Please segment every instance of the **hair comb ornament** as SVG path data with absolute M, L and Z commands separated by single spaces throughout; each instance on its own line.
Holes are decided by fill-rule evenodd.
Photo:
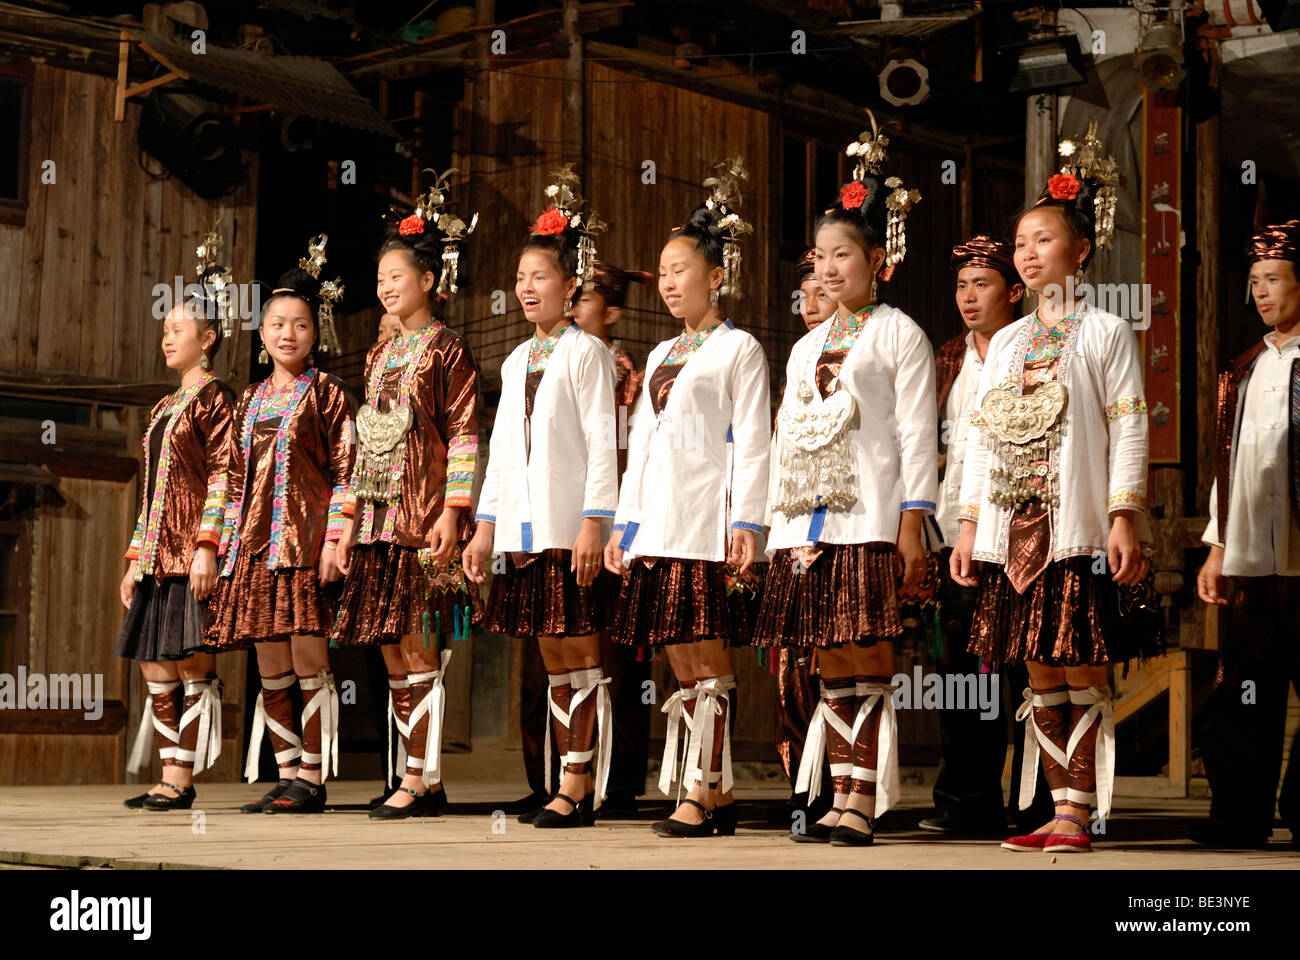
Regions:
M 741 155 L 733 155 L 715 164 L 715 175 L 704 180 L 702 185 L 711 191 L 704 204 L 708 209 L 718 211 L 720 215 L 717 225 L 723 241 L 723 280 L 718 292 L 720 296 L 740 297 L 741 262 L 740 238 L 752 232 L 752 225 L 743 219 L 737 211 L 742 202 L 741 185 L 748 177 Z
M 1114 157 L 1105 153 L 1103 141 L 1097 136 L 1098 120 L 1092 119 L 1084 135 L 1062 139 L 1057 148 L 1062 161 L 1059 172 L 1048 179 L 1047 190 L 1053 199 L 1071 201 L 1077 196 L 1082 181 L 1090 179 L 1098 182 L 1100 186 L 1093 198 L 1095 237 L 1098 248 L 1110 247 L 1114 232 L 1115 213 L 1118 197 L 1117 188 L 1124 182 Z
M 331 281 L 322 282 L 319 289 L 318 323 L 320 331 L 320 349 L 324 352 L 334 351 L 336 354 L 341 352 L 334 327 L 333 316 L 334 308 L 345 292 L 341 277 Z M 308 241 L 308 256 L 299 259 L 297 266 L 313 278 L 319 280 L 321 272 L 327 261 L 325 252 L 328 239 L 327 234 L 321 234 Z
M 219 231 L 221 219 L 217 219 L 207 233 L 202 236 L 195 251 L 197 259 L 195 269 L 198 283 L 203 289 L 202 299 L 216 306 L 217 315 L 220 320 L 223 339 L 232 336 L 235 311 L 231 296 L 234 279 L 230 268 L 221 262 L 223 247 L 223 241 Z
M 850 143 L 845 150 L 846 155 L 855 160 L 851 181 L 840 189 L 840 204 L 846 209 L 870 209 L 876 202 L 880 184 L 878 178 L 887 156 L 888 137 L 879 130 L 873 112 L 867 109 L 871 130 L 862 132 L 856 141 Z M 884 180 L 883 185 L 888 192 L 884 198 L 886 211 L 885 262 L 880 274 L 882 280 L 890 280 L 897 264 L 904 260 L 906 253 L 905 221 L 910 210 L 922 197 L 918 190 L 905 187 L 900 177 L 892 176 Z
M 581 194 L 581 182 L 571 163 L 567 163 L 552 172 L 552 182 L 543 191 L 551 205 L 544 210 L 530 228 L 530 234 L 536 236 L 558 236 L 570 228 L 577 233 L 577 276 L 584 291 L 590 291 L 594 285 L 593 279 L 596 260 L 595 234 L 606 230 L 606 224 L 591 211 Z

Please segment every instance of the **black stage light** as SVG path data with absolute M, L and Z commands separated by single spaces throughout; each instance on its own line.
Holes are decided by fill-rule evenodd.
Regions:
M 160 87 L 151 90 L 143 105 L 137 137 L 138 146 L 149 153 L 202 198 L 212 199 L 232 193 L 244 181 L 245 167 L 241 159 L 231 118 L 220 106 L 191 93 L 180 90 L 167 90 Z

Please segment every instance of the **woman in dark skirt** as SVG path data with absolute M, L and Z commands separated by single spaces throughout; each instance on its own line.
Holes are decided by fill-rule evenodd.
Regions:
M 833 315 L 797 341 L 787 365 L 786 387 L 778 422 L 768 550 L 772 557 L 754 642 L 815 651 L 821 675 L 821 701 L 811 721 L 794 792 L 819 795 L 823 754 L 828 754 L 835 793 L 832 809 L 820 820 L 792 833 L 791 840 L 862 846 L 873 842 L 875 821 L 899 796 L 897 726 L 890 683 L 894 670 L 894 640 L 903 634 L 898 597 L 920 583 L 926 566 L 921 534 L 922 517 L 933 513 L 937 491 L 937 435 L 933 356 L 926 334 L 902 311 L 877 301 L 877 278 L 887 279 L 902 256 L 902 230 L 886 231 L 888 192 L 878 172 L 884 151 L 872 132 L 853 145 L 849 156 L 860 156 L 851 181 L 818 225 L 815 243 L 815 276 L 837 305 Z M 905 214 L 913 198 L 899 187 L 909 203 L 889 207 L 889 213 Z
M 352 409 L 341 381 L 314 369 L 313 348 L 327 349 L 336 342 L 331 318 L 336 285 L 321 286 L 325 236 L 311 245 L 305 267 L 282 275 L 261 313 L 262 357 L 272 360 L 271 377 L 248 387 L 236 409 L 230 456 L 231 480 L 227 517 L 230 536 L 221 577 L 208 611 L 204 637 L 209 649 L 225 652 L 255 645 L 261 682 L 245 768 L 249 783 L 256 781 L 263 735 L 269 733 L 280 774 L 277 784 L 259 800 L 242 806 L 243 813 L 318 813 L 324 810 L 331 759 L 337 776 L 338 697 L 329 667 L 327 644 L 334 611 L 325 587 L 339 578 L 335 547 L 354 508 L 349 486 L 354 455 Z M 292 708 L 291 689 L 296 683 L 302 691 L 301 723 Z
M 366 401 L 356 416 L 358 443 L 352 486 L 358 504 L 339 541 L 337 562 L 346 579 L 331 637 L 342 645 L 380 645 L 389 676 L 390 711 L 401 738 L 398 766 L 404 765 L 400 787 L 369 815 L 376 820 L 438 815 L 446 803 L 439 764 L 444 702 L 443 672 L 452 652 L 443 640 L 461 640 L 482 617 L 483 603 L 462 574 L 460 553 L 472 533 L 471 509 L 478 447 L 479 373 L 467 342 L 436 319 L 432 310 L 457 289 L 458 245 L 473 229 L 445 209 L 446 174 L 421 197 L 413 214 L 391 224 L 379 256 L 376 293 L 385 311 L 400 318 L 402 332 L 370 349 L 365 363 Z
M 659 292 L 673 317 L 685 326 L 682 335 L 660 343 L 650 354 L 630 438 L 628 462 L 613 532 L 605 547 L 605 568 L 624 577 L 611 638 L 615 642 L 664 646 L 680 688 L 662 707 L 670 719 L 660 787 L 667 795 L 677 766 L 678 732 L 689 732 L 681 783 L 689 793 L 668 819 L 655 825 L 656 834 L 673 838 L 734 834 L 736 819 L 730 758 L 731 690 L 736 687 L 728 646 L 742 640 L 727 613 L 728 575 L 744 577 L 752 566 L 764 514 L 771 429 L 767 363 L 760 343 L 721 314 L 720 298 L 739 294 L 740 237 L 750 229 L 736 212 L 744 166 L 737 156 L 721 163 L 709 197 L 670 238 L 659 258 Z
M 1017 224 L 1014 261 L 1027 288 L 1041 296 L 1038 310 L 994 335 L 982 374 L 961 492 L 962 530 L 950 562 L 955 582 L 980 588 L 970 649 L 988 662 L 1026 662 L 1031 683 L 1019 715 L 1026 719 L 1026 770 L 1032 771 L 1041 749 L 1045 777 L 1056 802 L 1056 817 L 1033 833 L 1008 839 L 1002 846 L 1015 851 L 1090 851 L 1088 812 L 1108 815 L 1114 777 L 1114 733 L 1107 665 L 1158 652 L 1160 637 L 1145 545 L 1151 540 L 1145 502 L 1147 482 L 1147 417 L 1140 351 L 1130 324 L 1075 297 L 1074 276 L 1088 266 L 1096 247 L 1108 243 L 1113 226 L 1115 168 L 1090 130 L 1087 137 L 1062 143 L 1063 167 Z M 1032 801 L 1034 775 L 1022 775 L 1021 809 Z
M 546 193 L 553 203 L 538 217 L 519 259 L 515 291 L 526 318 L 536 326 L 533 338 L 514 349 L 502 366 L 502 391 L 491 438 L 489 461 L 476 518 L 478 531 L 464 552 L 464 567 L 471 581 L 483 583 L 485 562 L 493 552 L 501 557 L 505 568 L 493 578 L 486 618 L 488 629 L 510 636 L 537 639 L 549 679 L 549 706 L 563 773 L 558 791 L 543 808 L 521 818 L 539 828 L 589 826 L 605 794 L 610 769 L 613 715 L 600 656 L 599 634 L 607 629 L 617 581 L 602 574 L 601 547 L 617 505 L 618 472 L 614 396 L 614 358 L 601 341 L 582 330 L 571 317 L 579 282 L 591 286 L 594 267 L 593 216 L 583 205 L 576 176 L 563 170 Z M 552 742 L 546 737 L 545 752 L 548 780 Z
M 213 231 L 198 249 L 207 269 L 202 273 L 205 295 L 175 306 L 163 320 L 162 348 L 168 368 L 181 373 L 181 388 L 155 404 L 143 440 L 145 464 L 141 511 L 126 556 L 131 562 L 121 584 L 121 599 L 127 610 L 114 655 L 138 660 L 149 691 L 140 727 L 127 767 L 136 771 L 144 764 L 150 728 L 163 765 L 163 779 L 145 793 L 125 801 L 127 807 L 153 810 L 188 809 L 194 801 L 193 775 L 213 765 L 220 752 L 220 687 L 212 654 L 202 651 L 202 630 L 207 600 L 216 581 L 228 474 L 228 448 L 234 394 L 208 372 L 229 324 L 225 294 L 215 292 L 230 280 L 227 270 L 214 264 L 221 240 Z

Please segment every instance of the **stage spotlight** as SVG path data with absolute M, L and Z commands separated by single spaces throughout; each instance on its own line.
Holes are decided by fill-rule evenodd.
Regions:
M 1132 54 L 1141 84 L 1151 89 L 1173 89 L 1180 85 L 1185 76 L 1183 56 L 1183 39 L 1181 29 L 1172 22 L 1165 21 L 1157 24 L 1141 38 L 1137 50 Z
M 1007 52 L 1019 51 L 1017 70 L 1009 88 L 1013 92 L 1030 92 L 1077 84 L 1085 80 L 1085 66 L 1077 38 L 1073 33 L 1044 40 L 1035 40 L 1026 44 L 1003 48 Z
M 137 137 L 138 146 L 149 153 L 202 198 L 212 199 L 232 193 L 244 178 L 244 168 L 236 141 L 231 118 L 221 107 L 192 94 L 156 88 L 150 92 L 143 106 Z
M 889 60 L 879 76 L 879 89 L 881 97 L 892 105 L 899 106 L 920 104 L 930 97 L 930 89 L 928 78 L 928 68 L 914 58 Z

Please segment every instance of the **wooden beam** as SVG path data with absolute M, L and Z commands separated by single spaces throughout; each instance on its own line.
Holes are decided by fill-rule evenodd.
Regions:
M 102 716 L 93 720 L 85 718 L 85 710 L 71 709 L 50 710 L 46 709 L 10 709 L 0 710 L 0 734 L 105 735 L 116 735 L 126 728 L 127 710 L 122 701 L 112 700 L 102 702 Z M 19 697 L 25 696 L 25 691 L 16 691 Z
M 114 120 L 119 123 L 124 122 L 126 96 L 125 92 L 128 75 L 128 67 L 130 43 L 129 35 L 123 31 L 120 35 L 118 57 L 118 64 L 116 84 Z

